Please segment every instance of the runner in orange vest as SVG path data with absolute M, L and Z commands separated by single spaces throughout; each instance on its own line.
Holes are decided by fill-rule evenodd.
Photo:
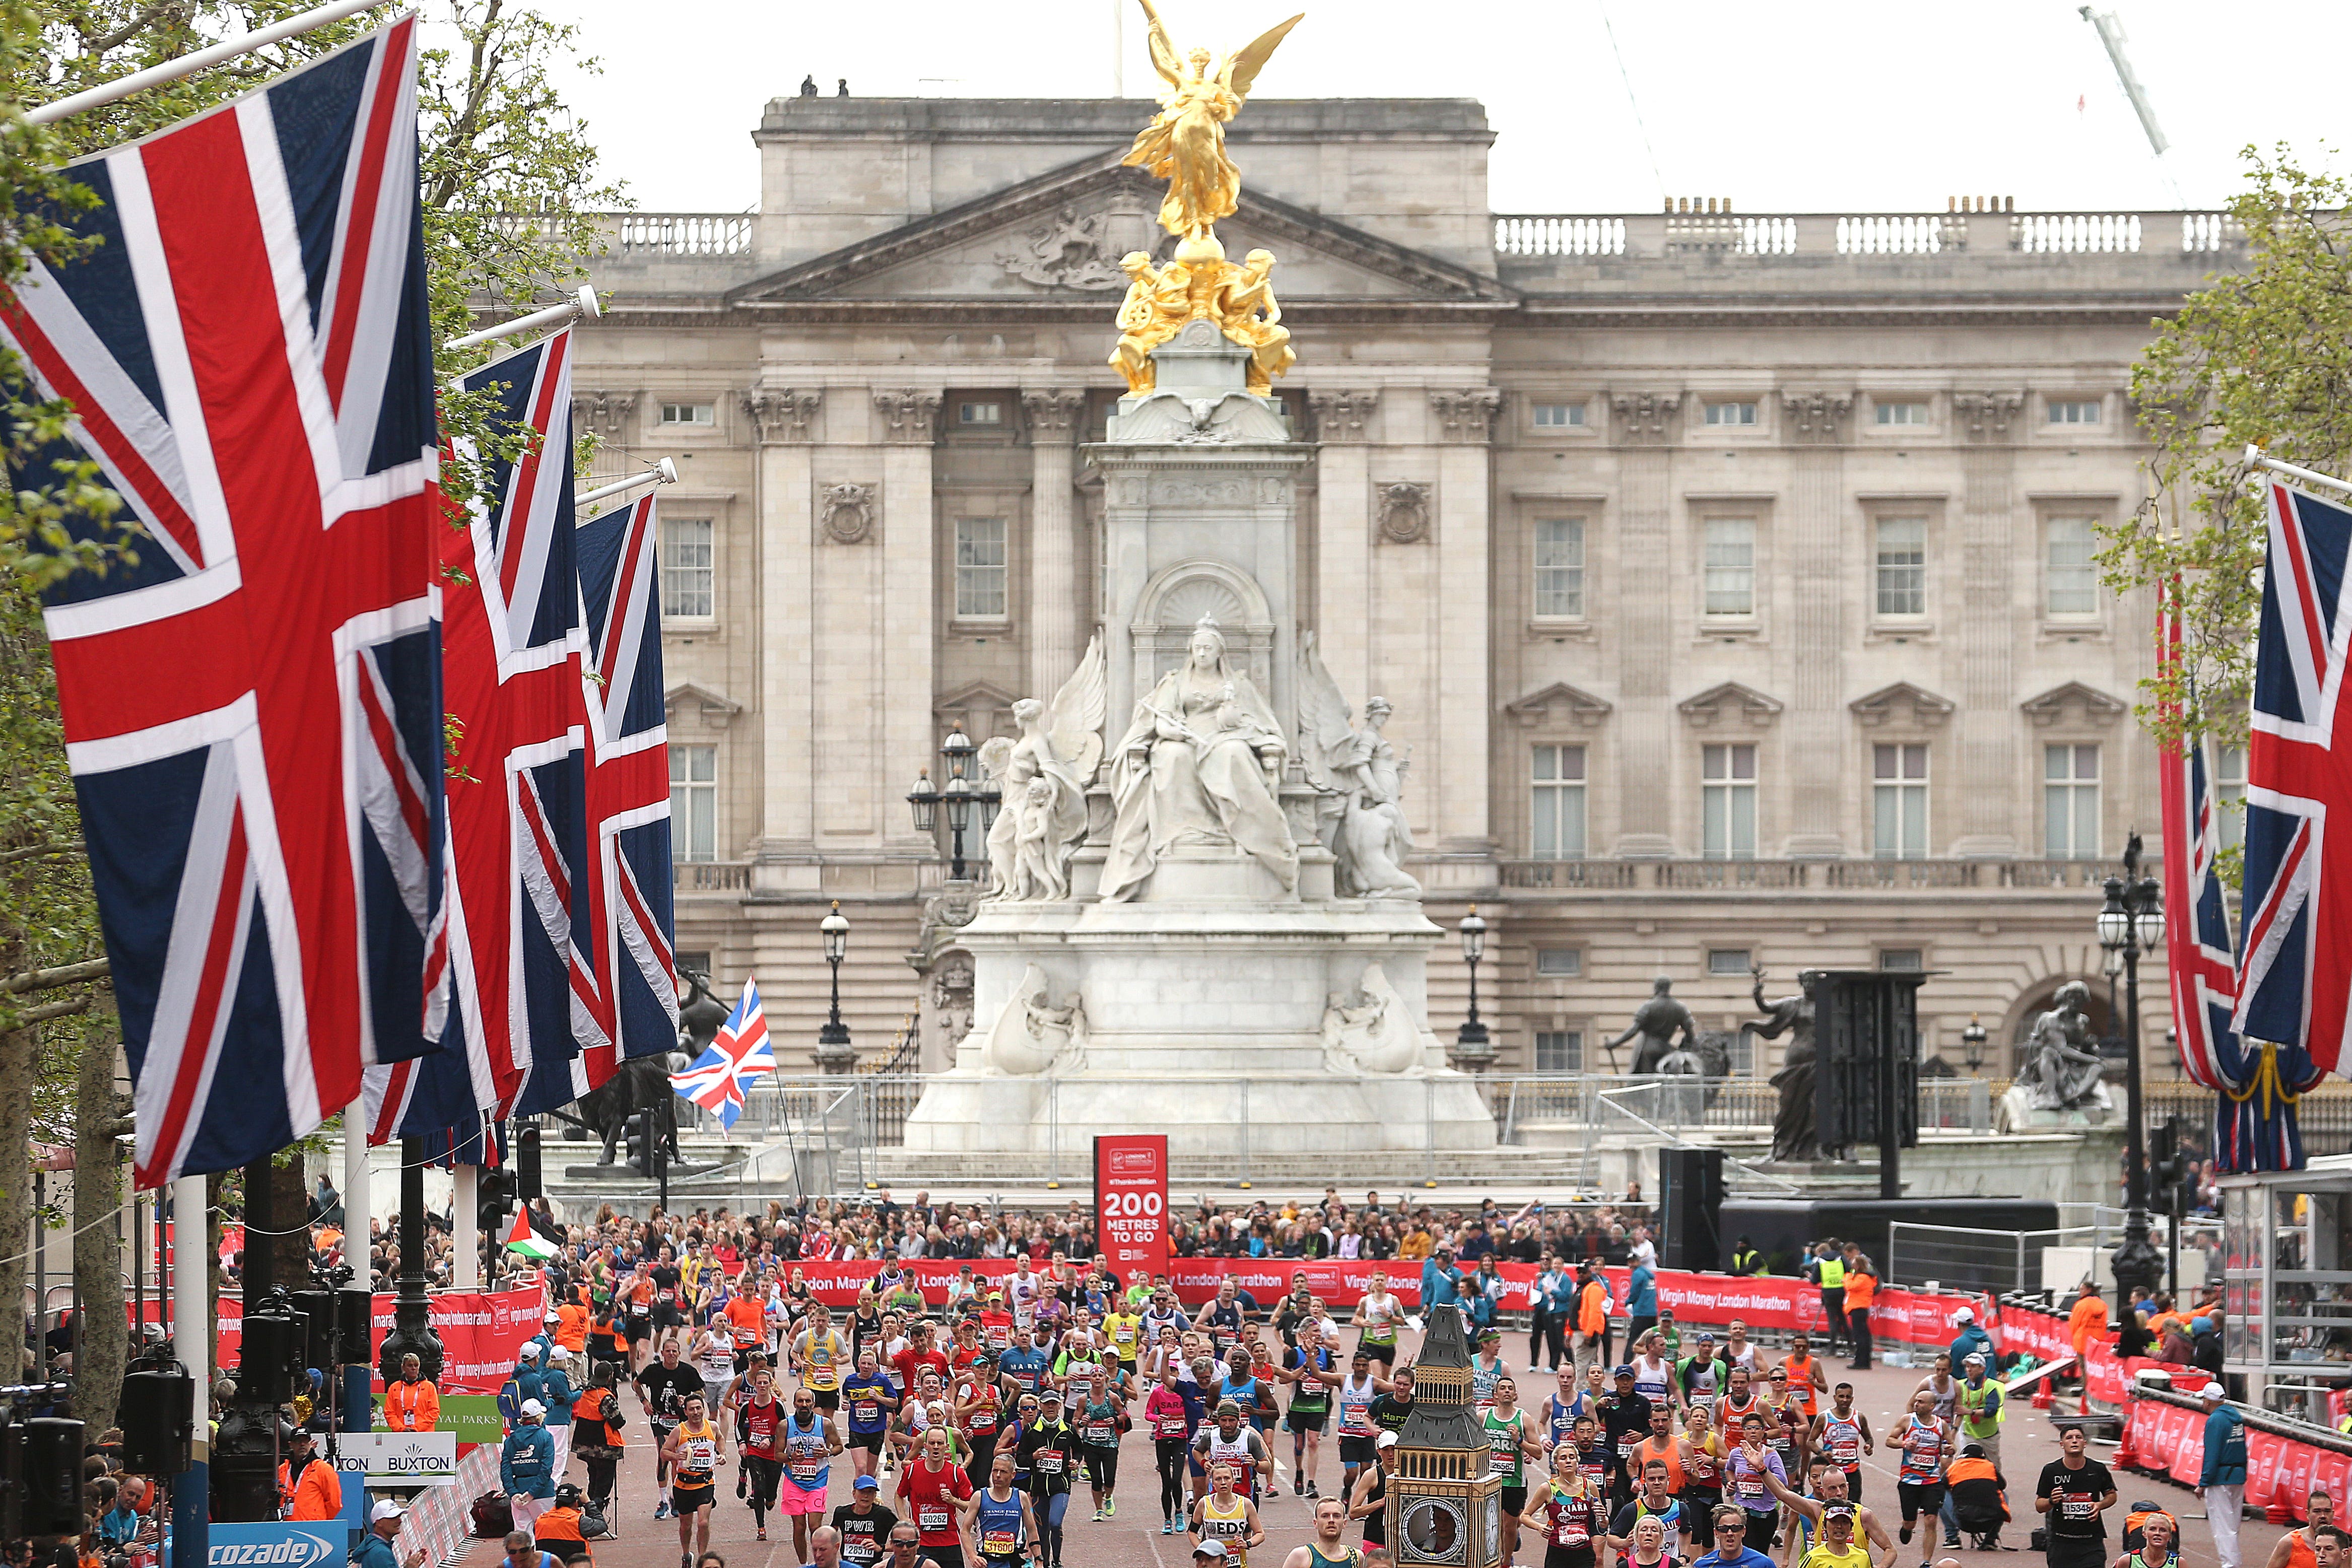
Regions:
M 1780 1364 L 1788 1373 L 1788 1385 L 1790 1396 L 1801 1400 L 1803 1412 L 1808 1421 L 1818 1414 L 1816 1394 L 1828 1392 L 1829 1386 L 1824 1372 L 1818 1359 L 1811 1355 L 1809 1336 L 1801 1330 L 1792 1335 L 1791 1353 L 1781 1360 Z

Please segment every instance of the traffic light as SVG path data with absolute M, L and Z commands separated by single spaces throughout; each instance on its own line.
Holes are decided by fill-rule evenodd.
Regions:
M 625 1135 L 626 1149 L 625 1166 L 649 1178 L 655 1174 L 655 1155 L 654 1142 L 656 1135 L 653 1112 L 638 1111 L 628 1115 L 625 1124 Z
M 541 1126 L 535 1122 L 525 1122 L 520 1125 L 514 1142 L 519 1196 L 526 1202 L 543 1197 Z
M 74 1419 L 37 1417 L 16 1424 L 7 1433 L 15 1464 L 16 1500 L 19 1512 L 14 1526 L 24 1535 L 78 1536 L 85 1531 L 82 1486 L 84 1423 Z
M 2186 1191 L 2191 1162 L 2180 1146 L 2180 1118 L 2171 1114 L 2149 1132 L 2150 1198 L 2160 1207 L 2176 1211 L 2193 1207 L 2193 1196 Z
M 505 1211 L 516 1196 L 517 1186 L 513 1172 L 504 1167 L 483 1167 L 478 1171 L 477 1186 L 478 1225 L 482 1234 L 494 1235 L 502 1228 Z

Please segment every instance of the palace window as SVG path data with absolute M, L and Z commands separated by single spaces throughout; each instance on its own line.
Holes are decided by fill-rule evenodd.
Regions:
M 2083 617 L 2095 615 L 2098 606 L 2094 519 L 2083 517 L 2060 517 L 2048 519 L 2045 528 L 2045 612 L 2052 617 Z
M 2100 852 L 2099 746 L 2052 744 L 2044 747 L 2045 853 L 2049 859 L 2096 859 Z
M 2246 751 L 2242 747 L 2223 747 L 2217 749 L 2213 792 L 2218 844 L 2221 849 L 2242 849 L 2245 831 Z
M 1532 808 L 1531 856 L 1538 860 L 1571 860 L 1583 858 L 1587 852 L 1586 814 L 1586 752 L 1581 745 L 1538 745 L 1533 748 L 1531 786 Z
M 1703 853 L 1713 859 L 1752 858 L 1757 851 L 1757 747 L 1752 744 L 1712 744 L 1702 747 Z
M 1925 594 L 1927 522 L 1921 517 L 1890 517 L 1879 519 L 1876 529 L 1875 583 L 1876 612 L 1883 617 L 1921 616 L 1926 612 Z
M 1875 423 L 1880 426 L 1926 426 L 1929 422 L 1929 407 L 1926 402 L 1874 402 Z
M 1584 615 L 1584 524 L 1577 518 L 1538 519 L 1533 541 L 1534 612 L 1538 618 L 1575 619 Z
M 1707 520 L 1703 527 L 1703 575 L 1704 612 L 1707 616 L 1747 617 L 1755 613 L 1755 522 L 1748 518 L 1716 518 Z
M 1750 973 L 1752 949 L 1710 948 L 1706 956 L 1706 973 L 1712 977 L 1745 977 Z
M 1704 423 L 1708 426 L 1755 426 L 1758 423 L 1758 404 L 1753 402 L 1722 402 L 1704 403 Z
M 661 574 L 662 614 L 667 618 L 710 618 L 715 612 L 715 561 L 712 521 L 706 518 L 664 518 L 661 522 Z
M 670 768 L 673 854 L 677 861 L 707 862 L 715 860 L 717 834 L 716 747 L 712 745 L 672 745 L 668 749 Z
M 1923 950 L 1916 947 L 1881 949 L 1879 969 L 1888 972 L 1917 972 L 1924 968 Z
M 664 427 L 711 427 L 715 423 L 715 407 L 708 403 L 665 402 L 660 405 L 659 423 Z
M 964 426 L 996 426 L 1003 424 L 1003 404 L 991 401 L 962 401 L 958 403 L 958 423 Z
M 2100 423 L 2102 404 L 2098 399 L 2053 399 L 2046 400 L 2047 423 L 2053 424 L 2086 425 Z
M 1927 852 L 1927 808 L 1928 747 L 1924 744 L 1874 744 L 1873 775 L 1874 844 L 1875 857 L 1883 859 L 1923 859 Z
M 1582 953 L 1579 948 L 1541 948 L 1536 952 L 1536 972 L 1538 977 L 1565 978 L 1580 977 Z
M 1531 423 L 1535 428 L 1576 428 L 1586 424 L 1586 406 L 1581 403 L 1538 403 L 1532 404 Z
M 1575 1073 L 1583 1071 L 1583 1032 L 1580 1029 L 1535 1032 L 1535 1071 L 1546 1073 Z
M 1003 518 L 960 518 L 955 525 L 955 613 L 958 618 L 998 619 L 1007 615 L 1007 574 L 1006 524 Z

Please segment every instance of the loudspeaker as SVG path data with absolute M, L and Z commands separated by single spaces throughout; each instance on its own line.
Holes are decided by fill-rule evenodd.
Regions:
M 290 1299 L 296 1310 L 305 1319 L 302 1341 L 302 1367 L 325 1372 L 334 1364 L 336 1319 L 338 1305 L 334 1293 L 322 1289 L 291 1292 Z
M 373 1364 L 373 1296 L 367 1289 L 349 1288 L 338 1292 L 337 1317 L 337 1361 L 344 1365 L 365 1366 Z
M 1658 1261 L 1664 1268 L 1693 1270 L 1717 1268 L 1720 1250 L 1719 1217 L 1723 1200 L 1723 1151 L 1717 1148 L 1664 1148 L 1659 1151 L 1659 1210 L 1663 1229 Z
M 285 1404 L 294 1396 L 292 1369 L 299 1364 L 306 1327 L 296 1317 L 262 1313 L 244 1318 L 239 1367 L 237 1376 L 241 1396 L 272 1405 Z
M 183 1366 L 169 1371 L 134 1371 L 124 1377 L 116 1420 L 122 1433 L 122 1458 L 125 1469 L 144 1475 L 177 1475 L 191 1468 L 194 1380 Z
M 81 1496 L 85 1423 L 72 1419 L 40 1417 L 23 1422 L 16 1430 L 22 1432 L 22 1511 L 19 1527 L 24 1534 L 78 1536 L 85 1530 Z

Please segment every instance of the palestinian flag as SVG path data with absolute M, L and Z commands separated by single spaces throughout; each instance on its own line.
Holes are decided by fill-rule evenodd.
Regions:
M 518 1210 L 513 1226 L 506 1239 L 505 1249 L 509 1252 L 520 1252 L 535 1260 L 543 1260 L 555 1255 L 556 1248 L 540 1237 L 532 1230 L 527 1207 Z

